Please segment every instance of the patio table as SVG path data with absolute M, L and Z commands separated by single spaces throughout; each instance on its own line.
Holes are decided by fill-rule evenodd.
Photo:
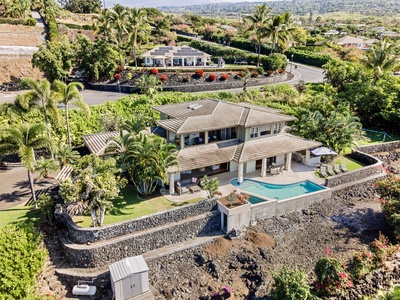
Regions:
M 198 185 L 194 185 L 189 187 L 189 191 L 192 193 L 196 192 L 200 192 L 201 190 L 201 189 Z

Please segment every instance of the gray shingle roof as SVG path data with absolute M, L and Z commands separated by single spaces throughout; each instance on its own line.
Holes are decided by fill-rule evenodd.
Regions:
M 248 107 L 243 104 L 239 104 L 211 99 L 198 100 L 198 101 L 173 104 L 155 107 L 153 108 L 168 116 L 172 117 L 172 119 L 157 121 L 158 125 L 178 134 L 184 134 L 208 130 L 213 130 L 238 126 L 250 127 L 262 125 L 293 121 L 294 117 L 281 114 L 277 111 L 253 105 Z M 191 109 L 190 106 L 198 103 L 198 109 Z M 182 122 L 183 118 L 186 121 Z

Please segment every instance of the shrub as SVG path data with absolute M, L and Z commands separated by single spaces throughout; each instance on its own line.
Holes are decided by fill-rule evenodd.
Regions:
M 202 70 L 196 70 L 195 74 L 198 78 L 202 78 L 204 75 L 204 71 Z
M 59 33 L 55 19 L 50 19 L 48 22 L 48 32 L 49 40 L 52 41 L 58 41 L 59 39 Z
M 126 79 L 129 80 L 131 80 L 133 76 L 132 73 L 127 73 L 126 75 Z
M 114 79 L 119 81 L 119 79 L 120 81 L 122 77 L 121 74 L 114 74 Z
M 150 74 L 155 75 L 159 74 L 158 73 L 158 69 L 154 68 L 151 68 L 150 70 Z
M 257 69 L 256 69 L 259 74 L 262 75 L 264 74 L 264 68 L 260 66 L 261 67 L 257 67 Z
M 125 66 L 119 65 L 118 66 L 116 69 L 115 73 L 122 73 L 120 72 L 124 71 L 125 68 L 123 67 Z
M 390 246 L 387 239 L 383 234 L 379 233 L 379 237 L 372 242 L 370 243 L 368 247 L 371 252 L 373 256 L 374 257 L 372 257 L 375 268 L 379 268 L 383 266 L 385 261 L 390 254 L 391 251 Z
M 191 78 L 191 76 L 189 73 L 187 76 L 183 77 L 183 81 L 186 82 L 190 82 Z
M 223 80 L 227 80 L 229 77 L 230 76 L 226 73 L 225 73 L 221 75 L 221 79 Z
M 167 81 L 168 77 L 166 76 L 168 75 L 162 74 L 159 78 L 163 83 Z
M 251 75 L 251 77 L 258 77 L 259 75 L 258 71 L 256 70 L 252 70 Z
M 330 55 L 324 54 L 320 54 L 308 51 L 292 49 L 292 48 L 285 52 L 285 54 L 289 59 L 293 54 L 293 60 L 300 63 L 303 63 L 314 66 L 321 67 L 327 63 L 332 59 Z
M 31 224 L 25 224 L 18 227 L 13 225 L 6 226 L 0 229 L 0 276 L 1 280 L 0 289 L 0 299 L 26 299 L 32 296 L 32 289 L 35 283 L 35 277 L 43 266 L 46 257 L 46 253 L 41 244 L 41 240 L 40 236 Z
M 371 252 L 367 251 L 361 251 L 363 252 L 358 252 L 353 256 L 350 269 L 352 277 L 357 280 L 364 276 L 373 270 L 373 260 Z
M 309 286 L 307 282 L 307 275 L 305 271 L 298 268 L 297 267 L 292 271 L 283 266 L 278 273 L 272 273 L 274 281 L 271 293 L 272 299 L 281 300 L 301 299 L 305 300 L 314 298 L 311 294 Z
M 315 267 L 315 273 L 317 277 L 317 289 L 323 293 L 329 295 L 342 294 L 345 288 L 352 286 L 352 282 L 349 274 L 345 271 L 344 267 L 341 262 L 333 258 L 326 257 L 318 260 L 318 261 Z
M 26 25 L 31 26 L 36 26 L 37 22 L 36 19 L 32 18 L 33 17 L 28 17 L 26 21 Z
M 212 74 L 209 75 L 208 79 L 211 81 L 215 81 L 217 77 L 216 75 L 212 73 Z

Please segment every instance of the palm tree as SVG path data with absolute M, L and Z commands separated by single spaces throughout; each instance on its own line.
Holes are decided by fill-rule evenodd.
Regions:
M 72 149 L 72 147 L 68 144 L 61 144 L 58 149 L 56 154 L 56 158 L 60 161 L 61 167 L 63 167 L 67 165 L 75 163 L 80 157 L 80 155 L 78 151 Z
M 83 83 L 77 82 L 72 82 L 67 85 L 59 80 L 55 80 L 52 85 L 53 89 L 56 93 L 55 95 L 57 99 L 58 103 L 61 103 L 65 105 L 65 112 L 66 124 L 68 139 L 68 143 L 71 147 L 71 139 L 69 121 L 69 103 L 83 110 L 88 118 L 90 117 L 90 111 L 89 106 L 85 103 L 83 98 L 78 88 L 82 90 L 84 89 Z
M 129 10 L 128 19 L 127 17 L 129 32 L 130 30 L 130 39 L 132 43 L 132 53 L 135 63 L 135 67 L 137 67 L 137 59 L 136 54 L 137 42 L 138 32 L 143 26 L 146 23 L 147 19 L 147 15 L 146 10 L 140 8 L 140 9 L 134 7 Z
M 21 87 L 26 88 L 30 88 L 30 91 L 22 95 L 24 99 L 19 101 L 26 103 L 37 103 L 41 107 L 44 117 L 47 128 L 48 137 L 50 140 L 50 131 L 49 112 L 53 116 L 58 120 L 60 115 L 56 106 L 55 98 L 52 90 L 50 82 L 46 79 L 42 79 L 40 82 L 32 78 L 26 78 L 21 81 Z
M 391 71 L 395 67 L 399 60 L 397 56 L 396 57 L 396 52 L 398 47 L 398 43 L 389 43 L 389 40 L 385 39 L 374 44 L 373 45 L 370 51 L 367 52 L 366 57 L 363 61 L 363 63 L 367 69 L 372 71 L 374 75 L 374 85 L 380 77 L 384 74 Z
M 285 12 L 280 15 L 275 16 L 270 23 L 266 24 L 268 25 L 262 29 L 265 37 L 269 38 L 272 45 L 271 54 L 274 52 L 275 48 L 282 47 L 286 44 L 290 38 L 293 28 L 289 27 L 290 23 L 290 14 L 287 12 Z
M 268 15 L 271 10 L 270 8 L 265 5 L 267 4 L 262 4 L 264 5 L 258 5 L 255 10 L 253 14 L 254 15 L 246 16 L 245 19 L 246 20 L 250 22 L 249 30 L 253 32 L 255 34 L 257 43 L 258 51 L 257 49 L 258 56 L 257 63 L 257 67 L 259 66 L 261 50 L 262 41 L 265 37 L 264 27 L 267 25 L 268 21 Z
M 16 127 L 8 127 L 3 129 L 0 133 L 0 154 L 17 154 L 21 160 L 22 164 L 27 168 L 28 178 L 33 199 L 35 203 L 35 208 L 37 208 L 37 202 L 33 182 L 32 174 L 35 170 L 36 165 L 35 154 L 35 150 L 45 148 L 51 148 L 52 144 L 50 139 L 45 134 L 46 130 L 46 126 L 42 123 L 31 125 L 26 123 Z
M 111 28 L 110 18 L 110 14 L 109 10 L 105 8 L 106 9 L 102 9 L 100 13 L 96 18 L 97 20 L 94 24 L 94 31 L 97 33 L 102 33 L 106 39 L 111 36 L 112 26 Z
M 163 85 L 162 87 L 162 83 L 156 76 L 152 75 L 143 75 L 136 81 L 135 86 L 140 89 L 141 93 L 151 97 L 151 96 L 155 95 L 158 91 L 162 91 Z
M 53 159 L 45 159 L 44 157 L 40 157 L 37 161 L 36 164 L 36 168 L 39 172 L 39 178 L 43 177 L 45 178 L 49 178 L 49 175 L 50 171 L 54 171 L 59 170 L 59 165 L 57 161 Z
M 119 4 L 115 4 L 113 8 L 109 10 L 108 17 L 108 21 L 110 22 L 110 26 L 116 31 L 116 36 L 118 51 L 120 54 L 120 46 L 124 35 L 128 33 L 127 28 L 127 23 L 128 11 L 126 8 Z

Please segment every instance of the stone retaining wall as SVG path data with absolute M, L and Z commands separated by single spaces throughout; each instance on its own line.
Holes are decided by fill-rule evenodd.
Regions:
M 162 212 L 110 225 L 99 228 L 81 228 L 73 222 L 69 215 L 58 210 L 56 210 L 55 215 L 56 219 L 61 226 L 67 230 L 69 241 L 79 244 L 86 244 L 114 238 L 135 232 L 137 232 L 153 228 L 167 224 L 180 221 L 190 217 L 210 212 L 217 209 L 216 199 L 209 199 L 192 204 Z
M 400 141 L 392 141 L 394 142 L 389 142 L 378 144 L 366 146 L 359 147 L 358 149 L 363 152 L 368 154 L 380 152 L 388 152 L 399 149 L 400 147 Z
M 60 240 L 63 248 L 64 256 L 72 267 L 89 268 L 103 267 L 126 257 L 140 255 L 146 252 L 169 245 L 185 241 L 196 237 L 218 232 L 220 229 L 220 214 L 217 210 L 203 215 L 200 215 L 186 222 L 182 222 L 178 224 L 169 224 L 134 235 L 123 237 L 100 244 L 86 245 L 78 245 L 72 244 L 65 238 L 65 232 L 60 231 Z
M 378 159 L 372 156 L 362 152 L 355 150 L 350 156 L 355 159 L 367 165 L 363 168 L 352 171 L 347 172 L 330 177 L 325 179 L 325 186 L 332 188 L 340 185 L 358 181 L 374 175 L 382 174 L 383 172 L 382 166 L 382 162 Z
M 202 84 L 185 84 L 178 86 L 164 86 L 163 89 L 164 91 L 187 92 L 195 92 L 231 89 L 239 88 L 243 88 L 243 80 L 236 80 L 234 81 L 216 81 L 208 83 Z M 133 93 L 138 91 L 138 88 L 131 86 L 126 85 L 104 84 L 88 84 L 89 89 L 104 91 L 127 93 Z M 277 75 L 273 77 L 263 77 L 249 80 L 246 87 L 256 86 L 260 86 L 268 84 L 279 83 L 287 80 L 288 75 L 289 74 L 285 73 L 281 75 Z

